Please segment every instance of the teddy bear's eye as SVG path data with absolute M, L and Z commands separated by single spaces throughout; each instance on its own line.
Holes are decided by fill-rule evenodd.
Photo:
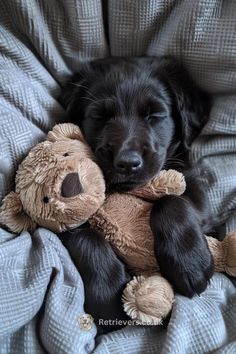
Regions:
M 69 156 L 69 153 L 64 153 L 63 156 L 65 157 Z
M 49 201 L 49 199 L 46 195 L 43 199 L 44 204 L 45 203 L 48 203 Z

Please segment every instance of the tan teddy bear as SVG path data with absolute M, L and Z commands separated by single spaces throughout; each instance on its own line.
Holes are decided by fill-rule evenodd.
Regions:
M 101 231 L 119 255 L 125 261 L 134 277 L 128 284 L 123 294 L 124 309 L 130 317 L 140 323 L 147 324 L 159 324 L 170 311 L 174 300 L 174 294 L 171 286 L 166 279 L 161 276 L 154 254 L 153 245 L 153 237 L 149 224 L 150 214 L 154 200 L 166 194 L 182 194 L 185 189 L 185 181 L 182 174 L 172 170 L 163 171 L 144 186 L 129 193 L 115 193 L 105 197 L 105 184 L 102 172 L 96 163 L 92 152 L 85 141 L 79 128 L 72 124 L 59 124 L 48 135 L 47 140 L 34 147 L 20 165 L 16 175 L 15 184 L 15 192 L 11 192 L 6 196 L 0 209 L 0 223 L 8 227 L 11 231 L 19 233 L 24 230 L 33 231 L 38 224 L 55 232 L 59 232 L 77 227 L 88 220 L 93 228 Z M 225 237 L 223 243 L 208 236 L 207 241 L 214 258 L 215 270 L 225 272 L 236 277 L 236 233 Z

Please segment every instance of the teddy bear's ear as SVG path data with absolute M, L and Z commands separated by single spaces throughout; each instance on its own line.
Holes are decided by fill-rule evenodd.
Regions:
M 5 226 L 13 232 L 19 233 L 23 231 L 34 231 L 36 227 L 36 223 L 24 212 L 22 204 L 20 198 L 19 194 L 18 194 L 14 192 L 11 192 L 4 198 L 3 203 L 0 208 L 0 224 L 4 225 Z
M 49 141 L 54 142 L 67 139 L 75 139 L 85 142 L 83 135 L 79 127 L 71 123 L 65 123 L 63 124 L 59 124 L 55 126 L 54 126 L 53 130 L 49 132 L 47 138 Z

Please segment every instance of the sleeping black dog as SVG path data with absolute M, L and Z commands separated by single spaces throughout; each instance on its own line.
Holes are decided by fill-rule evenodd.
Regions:
M 68 114 L 69 120 L 79 125 L 93 150 L 104 173 L 109 191 L 127 191 L 143 184 L 164 168 L 174 168 L 184 173 L 188 188 L 183 196 L 166 196 L 157 201 L 153 208 L 150 222 L 155 242 L 155 251 L 162 275 L 167 278 L 177 292 L 189 297 L 204 291 L 213 273 L 213 261 L 205 240 L 203 233 L 210 230 L 208 208 L 203 187 L 189 157 L 190 146 L 207 121 L 210 108 L 209 96 L 194 84 L 184 67 L 173 58 L 136 57 L 132 58 L 111 58 L 96 60 L 82 66 L 64 90 L 63 101 Z M 84 307 L 98 319 L 106 306 L 107 318 L 123 318 L 120 297 L 126 283 L 130 278 L 122 262 L 115 256 L 113 251 L 103 237 L 85 226 L 82 230 L 78 229 L 73 232 L 73 236 L 65 237 L 66 245 L 79 268 L 85 284 L 86 302 Z

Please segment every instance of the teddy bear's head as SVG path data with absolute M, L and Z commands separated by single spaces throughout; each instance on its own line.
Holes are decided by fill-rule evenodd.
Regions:
M 95 213 L 104 201 L 105 197 L 105 184 L 102 172 L 98 166 L 94 161 L 94 155 L 85 141 L 79 128 L 72 124 L 58 124 L 48 135 L 47 140 L 35 146 L 29 153 L 20 165 L 16 175 L 15 184 L 16 184 L 15 191 L 6 196 L 0 209 L 0 223 L 5 224 L 12 232 L 20 232 L 23 230 L 33 231 L 37 225 L 47 228 L 55 232 L 59 232 L 76 227 L 87 221 L 90 216 Z

